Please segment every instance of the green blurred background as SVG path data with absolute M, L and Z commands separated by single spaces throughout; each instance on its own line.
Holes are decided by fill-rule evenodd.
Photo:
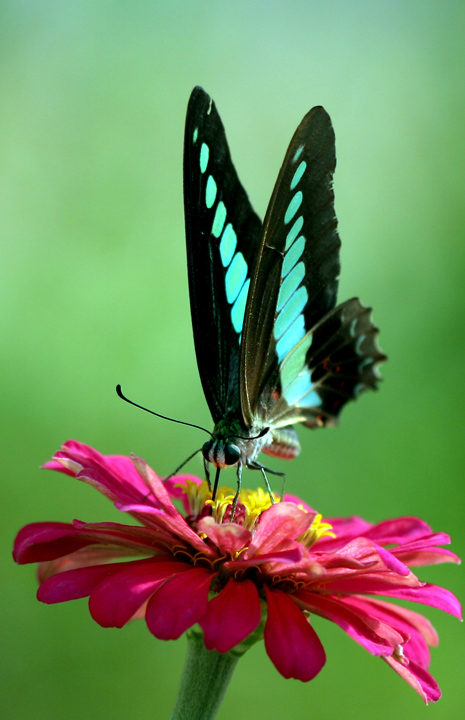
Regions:
M 464 553 L 463 429 L 464 287 L 464 132 L 465 4 L 461 1 L 239 1 L 26 2 L 1 3 L 0 92 L 2 298 L 1 371 L 3 463 L 2 482 L 3 589 L 2 594 L 2 718 L 162 719 L 169 716 L 183 662 L 186 641 L 157 642 L 139 621 L 119 631 L 101 629 L 89 617 L 86 600 L 51 607 L 37 603 L 34 567 L 14 567 L 9 552 L 15 532 L 26 523 L 42 520 L 117 520 L 118 512 L 88 486 L 37 468 L 68 438 L 80 439 L 105 453 L 140 454 L 162 475 L 169 472 L 205 439 L 197 431 L 163 422 L 121 403 L 113 390 L 118 381 L 129 396 L 164 414 L 211 426 L 195 363 L 187 286 L 182 201 L 183 127 L 188 96 L 199 83 L 214 97 L 225 124 L 235 165 L 257 211 L 263 215 L 288 143 L 301 118 L 312 105 L 323 104 L 332 116 L 337 138 L 336 205 L 343 244 L 340 300 L 356 295 L 374 307 L 383 349 L 390 355 L 381 389 L 347 408 L 338 430 L 300 431 L 303 453 L 293 464 L 272 463 L 288 472 L 287 487 L 327 515 L 358 513 L 373 521 L 405 514 L 418 515 L 453 536 L 455 551 Z M 400 678 L 329 623 L 315 620 L 329 657 L 324 671 L 310 684 L 284 680 L 269 662 L 262 645 L 254 647 L 238 666 L 219 717 L 224 718 L 336 717 L 424 718 L 423 702 Z M 428 710 L 428 718 L 463 718 L 465 701 L 463 629 L 456 619 L 425 609 L 440 633 L 441 646 L 432 652 L 432 671 L 443 689 L 443 700 Z M 419 571 L 423 579 L 445 585 L 463 597 L 463 572 L 453 565 Z M 190 471 L 201 473 L 200 461 L 192 461 Z

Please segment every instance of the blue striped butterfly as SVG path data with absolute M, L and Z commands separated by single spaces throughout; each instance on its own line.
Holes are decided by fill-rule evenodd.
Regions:
M 257 459 L 260 451 L 279 458 L 293 459 L 301 449 L 293 425 L 300 422 L 311 429 L 335 424 L 344 405 L 367 388 L 375 389 L 379 376 L 377 366 L 386 359 L 377 345 L 378 329 L 372 324 L 371 311 L 355 297 L 335 307 L 340 268 L 338 236 L 332 182 L 336 162 L 334 133 L 328 113 L 321 107 L 315 107 L 303 118 L 291 141 L 270 200 L 263 224 L 255 213 L 234 168 L 221 119 L 211 98 L 201 87 L 194 88 L 188 104 L 184 153 L 184 196 L 189 287 L 196 356 L 203 389 L 214 423 L 212 437 L 202 448 L 208 480 L 208 462 L 216 466 L 215 492 L 221 467 L 236 466 L 239 486 L 243 467 L 268 471 Z

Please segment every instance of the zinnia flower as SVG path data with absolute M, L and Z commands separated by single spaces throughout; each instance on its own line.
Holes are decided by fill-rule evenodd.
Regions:
M 221 488 L 213 502 L 207 483 L 187 475 L 170 478 L 165 484 L 140 457 L 104 456 L 88 446 L 70 440 L 46 466 L 88 482 L 108 497 L 120 511 L 128 513 L 141 524 L 44 522 L 27 525 L 18 533 L 13 556 L 18 563 L 39 562 L 39 601 L 55 603 L 88 596 L 91 615 L 102 627 L 121 627 L 134 618 L 144 616 L 150 633 L 161 640 L 175 639 L 198 623 L 206 649 L 226 653 L 264 637 L 267 653 L 283 677 L 311 681 L 326 662 L 324 648 L 310 621 L 314 613 L 335 623 L 372 654 L 382 658 L 428 702 L 440 699 L 440 689 L 428 671 L 430 646 L 437 645 L 437 634 L 427 619 L 413 611 L 376 598 L 383 596 L 430 605 L 460 617 L 460 606 L 455 596 L 444 588 L 421 582 L 409 568 L 444 562 L 459 562 L 456 555 L 438 546 L 450 543 L 448 535 L 434 532 L 419 518 L 403 517 L 373 525 L 357 517 L 322 520 L 321 516 L 300 500 L 290 495 L 273 504 L 264 491 L 241 491 L 234 519 L 231 523 L 232 490 Z M 173 501 L 185 509 L 182 515 Z

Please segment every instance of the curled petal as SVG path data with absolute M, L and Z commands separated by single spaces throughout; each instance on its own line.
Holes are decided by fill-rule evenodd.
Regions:
M 400 659 L 394 655 L 392 656 L 383 657 L 383 660 L 401 676 L 423 699 L 426 704 L 439 700 L 441 696 L 440 688 L 432 676 L 423 668 L 417 665 L 413 662 L 405 659 Z
M 278 590 L 271 590 L 265 587 L 268 607 L 268 614 L 264 634 L 265 644 L 268 655 L 280 673 L 286 678 L 294 678 L 305 682 L 314 678 L 320 671 L 325 663 L 326 658 L 324 649 L 316 633 L 302 612 L 288 595 Z
M 20 564 L 52 560 L 74 552 L 92 543 L 91 539 L 83 537 L 78 537 L 75 529 L 72 524 L 57 522 L 40 522 L 27 525 L 20 530 L 15 540 L 13 554 L 14 560 Z
M 172 640 L 176 639 L 194 624 L 201 621 L 207 611 L 208 597 L 211 581 L 215 575 L 209 570 L 198 566 L 169 579 L 153 594 L 148 603 L 146 613 L 146 620 L 148 628 L 155 637 L 162 640 Z
M 204 640 L 207 650 L 216 650 L 222 653 L 227 652 L 240 643 L 259 626 L 261 618 L 260 600 L 257 589 L 253 582 L 249 580 L 238 582 L 231 577 L 224 589 L 208 603 L 208 607 L 206 615 L 200 624 L 204 632 Z
M 299 591 L 293 596 L 300 606 L 325 618 L 337 624 L 351 637 L 368 651 L 375 656 L 390 655 L 397 646 L 402 644 L 408 639 L 408 635 L 402 633 L 384 622 L 373 613 L 371 615 L 360 608 L 350 606 L 345 603 L 343 599 L 339 600 L 332 597 L 319 595 L 305 591 Z
M 368 530 L 363 533 L 363 535 L 377 543 L 382 545 L 403 544 L 431 534 L 432 532 L 431 527 L 424 521 L 419 518 L 406 516 L 394 519 L 387 520 L 374 525 Z
M 395 557 L 392 553 L 378 545 L 375 546 L 379 555 L 379 556 L 384 563 L 388 569 L 397 574 L 402 576 L 407 577 L 411 574 L 409 568 L 403 563 Z
M 252 534 L 247 528 L 233 523 L 218 524 L 211 515 L 201 519 L 197 524 L 198 530 L 206 535 L 211 540 L 212 540 L 219 549 L 220 553 L 224 553 L 232 558 L 243 548 L 249 544 Z
M 408 640 L 403 648 L 408 658 L 424 668 L 428 668 L 430 660 L 429 646 L 436 646 L 438 642 L 438 636 L 432 624 L 423 616 L 413 611 L 382 601 L 354 596 L 345 597 L 345 604 L 360 611 L 361 610 L 370 615 L 377 617 L 387 624 L 396 628 L 408 636 Z
M 41 469 L 48 469 L 60 472 L 69 476 L 75 477 L 78 472 L 82 469 L 82 466 L 76 465 L 71 469 L 67 467 L 58 460 L 52 460 L 44 463 L 41 467 Z
M 132 502 L 143 499 L 147 494 L 147 488 L 132 464 L 130 458 L 123 456 L 105 456 L 87 445 L 72 440 L 65 443 L 60 451 L 56 453 L 52 463 L 47 463 L 45 467 L 77 476 L 83 471 L 83 475 L 78 478 L 87 481 L 113 500 L 117 498 L 126 502 Z M 91 475 L 93 470 L 97 475 Z M 90 475 L 85 473 L 90 470 Z

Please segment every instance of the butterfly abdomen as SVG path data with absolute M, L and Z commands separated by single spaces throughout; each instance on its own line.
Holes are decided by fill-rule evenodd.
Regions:
M 301 448 L 296 431 L 291 427 L 285 427 L 271 431 L 269 441 L 262 447 L 262 451 L 271 456 L 282 459 L 291 460 L 295 458 L 300 452 Z

